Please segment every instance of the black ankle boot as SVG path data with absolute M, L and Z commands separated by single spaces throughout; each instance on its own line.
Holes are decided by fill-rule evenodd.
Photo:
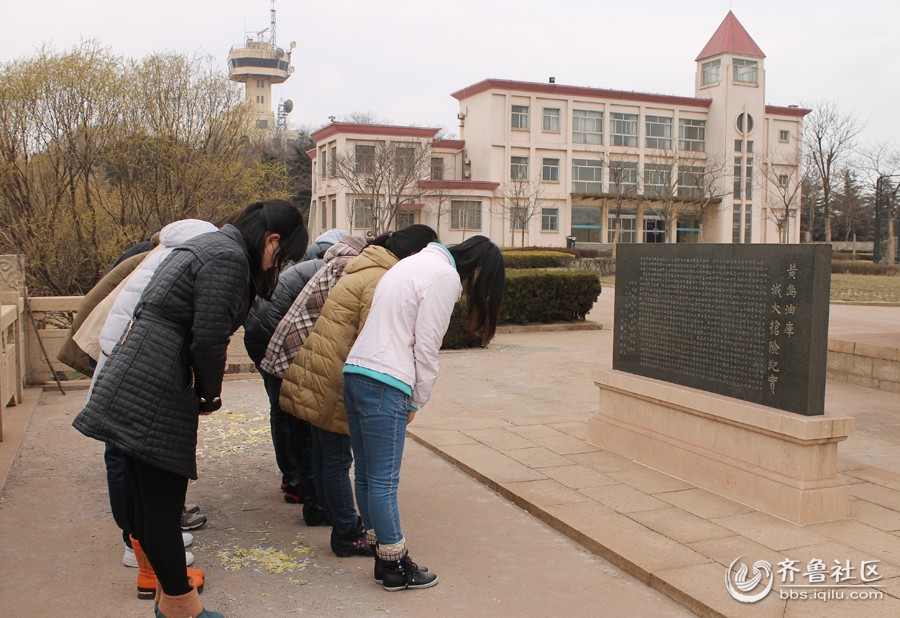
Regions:
M 315 502 L 307 502 L 303 504 L 302 513 L 305 524 L 310 527 L 331 524 L 329 513 L 323 506 Z
M 374 581 L 379 585 L 383 584 L 384 568 L 385 561 L 379 558 L 377 554 L 377 544 L 370 544 L 369 546 L 371 551 L 374 556 Z M 429 570 L 427 566 L 418 565 L 419 571 L 427 573 Z
M 331 538 L 331 547 L 336 556 L 341 557 L 362 556 L 371 557 L 373 554 L 373 548 L 367 543 L 365 531 L 355 527 L 339 534 L 335 528 L 332 529 Z
M 398 591 L 408 589 L 419 589 L 432 587 L 438 583 L 438 575 L 420 568 L 406 554 L 398 561 L 382 561 L 383 567 L 383 578 L 382 585 L 386 591 Z

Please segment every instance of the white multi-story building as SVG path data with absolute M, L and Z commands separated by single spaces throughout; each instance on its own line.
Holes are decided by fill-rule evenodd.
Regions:
M 337 226 L 358 232 L 373 228 L 370 192 L 383 191 L 375 178 L 355 185 L 334 170 L 336 163 L 357 161 L 355 171 L 365 176 L 374 148 L 394 143 L 409 158 L 427 148 L 428 165 L 420 169 L 417 190 L 409 192 L 389 226 L 396 229 L 417 221 L 433 226 L 444 242 L 456 242 L 478 232 L 503 245 L 565 246 L 568 235 L 578 242 L 600 245 L 615 242 L 692 242 L 757 243 L 798 242 L 800 136 L 806 109 L 766 105 L 764 54 L 730 11 L 696 59 L 695 97 L 686 97 L 562 85 L 489 79 L 452 93 L 459 102 L 460 140 L 437 139 L 438 129 L 375 125 L 332 123 L 313 134 L 314 187 L 310 223 L 314 232 Z

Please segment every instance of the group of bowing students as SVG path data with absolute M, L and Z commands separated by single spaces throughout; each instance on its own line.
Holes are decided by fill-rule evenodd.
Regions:
M 331 229 L 308 247 L 309 236 L 300 211 L 288 201 L 270 200 L 254 203 L 225 219 L 217 230 L 201 234 L 176 246 L 153 270 L 118 340 L 97 369 L 88 402 L 72 423 L 82 434 L 103 441 L 125 461 L 130 536 L 141 572 L 154 576 L 155 616 L 165 618 L 217 618 L 223 614 L 204 609 L 198 595 L 205 574 L 198 569 L 187 569 L 181 525 L 188 479 L 196 479 L 196 448 L 199 417 L 219 410 L 229 337 L 244 324 L 246 350 L 261 372 L 270 403 L 272 437 L 286 502 L 302 502 L 306 524 L 331 523 L 331 548 L 337 556 L 374 556 L 374 580 L 389 591 L 432 587 L 438 574 L 412 561 L 401 528 L 397 496 L 406 427 L 430 398 L 438 373 L 438 353 L 457 300 L 466 295 L 466 326 L 486 344 L 494 337 L 505 284 L 505 269 L 500 249 L 483 235 L 446 248 L 428 226 L 416 225 L 384 234 L 369 242 Z M 350 465 L 355 465 L 354 485 L 350 480 Z

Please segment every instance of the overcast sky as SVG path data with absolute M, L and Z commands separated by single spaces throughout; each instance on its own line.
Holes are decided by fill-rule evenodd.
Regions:
M 812 105 L 823 97 L 836 99 L 842 109 L 868 123 L 863 141 L 891 141 L 900 147 L 900 33 L 900 2 L 889 0 L 635 0 L 612 2 L 589 0 L 277 0 L 277 42 L 284 47 L 296 40 L 293 61 L 296 71 L 285 84 L 275 87 L 274 97 L 294 100 L 291 125 L 320 127 L 331 116 L 366 110 L 392 123 L 442 127 L 456 132 L 457 102 L 449 94 L 488 77 L 543 82 L 553 75 L 560 84 L 693 96 L 695 58 L 731 8 L 766 55 L 766 103 Z M 270 0 L 156 0 L 149 2 L 98 0 L 46 0 L 25 2 L 5 0 L 1 14 L 5 32 L 0 39 L 0 62 L 31 55 L 44 43 L 61 50 L 93 37 L 122 55 L 140 57 L 154 51 L 171 50 L 212 55 L 225 68 L 229 47 L 241 43 L 246 33 L 268 28 Z

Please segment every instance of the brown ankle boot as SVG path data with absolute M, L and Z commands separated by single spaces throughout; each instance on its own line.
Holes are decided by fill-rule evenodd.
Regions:
M 159 606 L 155 609 L 157 618 L 196 618 L 201 615 L 204 611 L 196 589 L 193 589 L 188 593 L 176 596 L 170 596 L 162 592 L 160 596 Z
M 148 558 L 142 549 L 139 542 L 131 535 L 132 546 L 138 565 L 137 588 L 137 597 L 140 599 L 155 599 L 157 592 L 158 580 Z M 190 585 L 197 589 L 201 593 L 204 585 L 205 574 L 202 569 L 191 568 L 187 568 L 187 574 Z

